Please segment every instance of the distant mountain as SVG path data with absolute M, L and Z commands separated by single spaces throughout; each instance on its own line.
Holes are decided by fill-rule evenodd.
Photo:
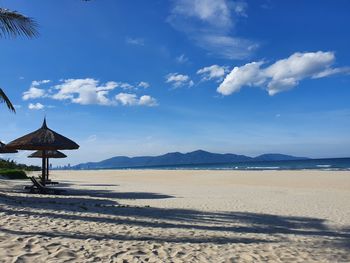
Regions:
M 296 157 L 288 155 L 280 154 L 275 154 L 271 153 L 269 154 L 265 154 L 258 156 L 254 158 L 254 161 L 281 161 L 298 160 L 302 160 L 307 159 L 309 158 L 303 157 Z
M 255 157 L 255 158 L 242 155 L 230 154 L 231 153 L 223 154 L 212 153 L 202 150 L 192 151 L 194 152 L 185 153 L 175 152 L 157 156 L 148 156 L 134 157 L 118 156 L 98 162 L 92 162 L 84 163 L 71 167 L 73 169 L 100 169 L 123 168 L 148 167 L 159 166 L 185 165 L 198 164 L 215 164 L 232 163 L 252 161 L 264 161 L 295 160 L 308 159 L 303 157 L 297 157 L 280 154 L 265 154 Z

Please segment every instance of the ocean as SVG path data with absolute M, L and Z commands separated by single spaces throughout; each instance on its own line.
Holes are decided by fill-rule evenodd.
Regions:
M 279 161 L 257 161 L 241 162 L 233 163 L 211 164 L 198 164 L 178 165 L 160 166 L 129 168 L 132 169 L 156 169 L 179 170 L 183 169 L 198 170 L 202 169 L 207 170 L 350 170 L 350 158 L 330 158 L 328 159 L 311 159 L 301 160 Z M 121 169 L 128 169 L 128 167 L 124 167 L 126 168 Z

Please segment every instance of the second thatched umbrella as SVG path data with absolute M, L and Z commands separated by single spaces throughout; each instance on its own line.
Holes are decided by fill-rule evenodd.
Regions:
M 67 156 L 63 153 L 59 151 L 54 150 L 53 150 L 46 151 L 46 155 L 45 153 L 46 159 L 46 180 L 50 179 L 49 178 L 49 158 L 55 158 L 53 159 L 62 158 L 66 158 Z M 28 158 L 45 158 L 42 150 L 39 150 L 29 155 Z
M 7 154 L 14 153 L 18 153 L 18 151 L 16 150 L 11 150 L 6 147 L 6 144 L 5 144 L 0 141 L 0 154 Z
M 42 181 L 44 185 L 45 183 L 46 165 L 47 151 L 54 150 L 69 150 L 78 149 L 80 146 L 73 141 L 63 136 L 48 128 L 46 122 L 45 118 L 42 127 L 39 129 L 15 140 L 6 145 L 6 148 L 16 150 L 42 150 Z

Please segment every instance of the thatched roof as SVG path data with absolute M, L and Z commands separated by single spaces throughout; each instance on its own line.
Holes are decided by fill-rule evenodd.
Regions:
M 42 127 L 39 129 L 15 140 L 6 145 L 7 149 L 28 150 L 69 150 L 78 149 L 80 146 L 73 141 L 63 136 L 48 128 L 46 124 L 46 120 L 45 118 Z
M 19 151 L 15 150 L 7 149 L 6 145 L 0 141 L 0 154 L 7 153 L 16 153 Z
M 66 158 L 67 156 L 63 153 L 59 151 L 53 150 L 51 150 L 45 151 L 45 153 L 41 150 L 40 150 L 33 153 L 28 156 L 30 158 Z

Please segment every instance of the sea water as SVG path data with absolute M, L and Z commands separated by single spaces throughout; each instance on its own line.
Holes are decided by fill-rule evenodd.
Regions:
M 177 170 L 186 169 L 199 170 L 203 169 L 208 170 L 306 170 L 350 170 L 350 158 L 331 158 L 329 159 L 309 159 L 301 160 L 279 161 L 252 161 L 231 163 L 211 164 L 195 164 L 177 165 L 161 166 L 143 167 L 131 168 L 134 169 L 160 169 Z M 123 168 L 127 170 L 127 167 Z

